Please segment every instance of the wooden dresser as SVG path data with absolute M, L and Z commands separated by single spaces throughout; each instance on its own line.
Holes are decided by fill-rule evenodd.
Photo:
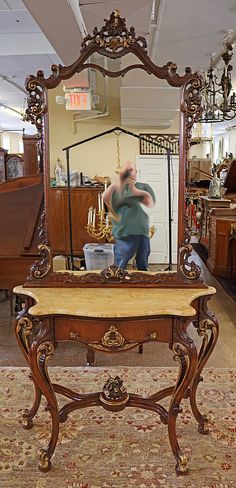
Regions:
M 211 272 L 215 275 L 226 277 L 236 277 L 236 240 L 231 238 L 231 225 L 236 223 L 236 209 L 224 209 L 213 209 L 210 214 L 209 221 L 210 232 L 209 247 L 209 252 L 207 264 Z
M 219 199 L 214 199 L 210 198 L 207 196 L 203 196 L 201 197 L 202 209 L 202 215 L 201 219 L 200 234 L 199 241 L 207 250 L 209 246 L 209 240 L 210 228 L 209 221 L 211 210 L 217 208 L 222 208 L 226 209 L 230 207 L 230 203 L 231 203 L 230 199 L 223 198 Z
M 83 255 L 83 247 L 86 243 L 95 242 L 97 241 L 89 236 L 85 228 L 87 224 L 89 207 L 93 207 L 98 208 L 98 194 L 104 191 L 103 186 L 99 187 L 81 187 L 71 188 L 72 227 L 73 235 L 73 250 L 75 255 Z M 70 254 L 69 228 L 68 195 L 68 190 L 66 187 L 50 188 L 50 225 L 53 253 L 56 254 Z M 100 242 L 105 242 L 105 240 L 101 240 Z

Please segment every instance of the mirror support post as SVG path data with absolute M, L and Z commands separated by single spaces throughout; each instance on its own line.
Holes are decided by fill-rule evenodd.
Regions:
M 70 183 L 70 173 L 69 154 L 69 148 L 67 148 L 66 151 L 67 174 L 67 178 L 68 198 L 68 207 L 69 227 L 69 231 L 70 251 L 70 261 L 69 266 L 71 270 L 74 270 L 74 264 L 73 245 L 73 240 L 72 223 L 71 204 L 71 197 L 70 188 L 71 190 Z

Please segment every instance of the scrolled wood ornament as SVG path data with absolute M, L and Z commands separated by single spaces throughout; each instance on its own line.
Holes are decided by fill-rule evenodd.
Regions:
M 179 255 L 180 267 L 179 269 L 184 278 L 186 278 L 189 280 L 198 280 L 200 276 L 201 272 L 201 268 L 193 261 L 189 261 L 192 252 L 192 248 L 191 244 L 187 244 L 179 248 Z
M 185 146 L 186 154 L 188 151 L 190 146 L 190 142 L 192 129 L 194 123 L 196 123 L 202 112 L 202 89 L 204 84 L 203 77 L 198 73 L 194 73 L 192 77 L 186 82 L 183 88 L 183 94 L 181 102 L 181 109 L 185 115 L 185 133 L 186 137 Z M 188 73 L 188 67 L 185 72 Z M 189 72 L 191 72 L 190 67 Z
M 81 45 L 81 53 L 89 44 L 96 44 L 100 47 L 107 49 L 107 50 L 115 52 L 121 49 L 128 48 L 132 43 L 133 45 L 137 44 L 141 47 L 146 51 L 147 45 L 145 38 L 140 36 L 136 37 L 135 28 L 130 26 L 129 31 L 126 26 L 126 22 L 125 18 L 121 18 L 119 9 L 115 9 L 111 14 L 109 20 L 104 19 L 105 24 L 100 31 L 95 27 L 93 31 L 93 35 L 87 35 L 84 39 Z
M 35 279 L 40 279 L 46 276 L 48 273 L 51 267 L 51 259 L 52 261 L 51 251 L 49 247 L 44 244 L 40 244 L 38 247 L 39 253 L 40 258 L 36 260 L 34 264 L 31 266 L 30 270 L 30 274 L 28 278 L 27 279 L 29 282 L 34 280 Z
M 27 103 L 28 107 L 25 111 L 25 120 L 30 122 L 36 126 L 39 132 L 42 131 L 43 125 L 43 117 L 47 112 L 47 105 L 45 89 L 44 83 L 37 77 L 33 75 L 29 75 L 26 79 L 25 86 L 28 93 L 27 99 Z

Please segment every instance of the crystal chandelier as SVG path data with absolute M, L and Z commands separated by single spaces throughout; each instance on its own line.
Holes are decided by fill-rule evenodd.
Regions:
M 220 80 L 218 78 L 214 71 L 214 66 L 213 55 L 211 58 L 210 68 L 207 72 L 205 81 L 202 92 L 203 98 L 203 105 L 202 114 L 199 122 L 209 123 L 229 121 L 236 117 L 236 97 L 235 92 L 232 92 L 231 73 L 234 67 L 230 64 L 233 54 L 233 46 L 231 41 L 227 39 L 224 45 L 225 50 L 221 57 L 224 63 L 222 74 Z

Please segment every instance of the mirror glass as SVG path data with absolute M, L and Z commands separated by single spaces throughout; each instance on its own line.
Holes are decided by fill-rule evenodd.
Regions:
M 86 243 L 99 243 L 111 242 L 109 234 L 100 234 L 100 239 L 95 238 L 95 232 L 99 231 L 100 220 L 98 214 L 101 203 L 100 196 L 107 184 L 118 181 L 118 170 L 127 161 L 135 162 L 137 170 L 137 181 L 148 183 L 156 194 L 156 204 L 152 209 L 143 208 L 149 215 L 153 234 L 151 238 L 151 253 L 149 257 L 150 271 L 176 269 L 177 257 L 178 210 L 178 181 L 179 155 L 173 150 L 168 161 L 165 138 L 158 141 L 162 148 L 144 141 L 140 152 L 140 140 L 134 135 L 147 134 L 161 134 L 166 137 L 179 134 L 179 119 L 180 89 L 172 87 L 165 80 L 161 80 L 139 69 L 132 70 L 122 78 L 104 77 L 98 70 L 87 69 L 69 79 L 61 82 L 59 86 L 48 90 L 49 142 L 50 183 L 49 202 L 49 240 L 54 257 L 54 270 L 61 269 L 68 265 L 68 260 L 57 256 L 68 256 L 71 252 L 68 207 L 67 164 L 65 147 L 92 138 L 88 141 L 69 150 L 70 167 L 70 193 L 72 238 L 74 262 L 76 269 L 84 268 L 83 249 Z M 137 62 L 137 58 L 130 54 L 119 60 L 112 60 L 96 54 L 89 62 L 97 64 L 110 71 L 117 71 Z M 117 130 L 100 137 L 96 136 L 116 127 L 129 131 L 132 135 Z M 86 227 L 90 221 L 96 230 L 89 233 Z M 94 210 L 89 214 L 91 208 L 96 210 L 95 223 L 93 215 Z M 103 225 L 107 226 L 111 223 L 105 218 Z M 168 250 L 171 241 L 172 253 Z

